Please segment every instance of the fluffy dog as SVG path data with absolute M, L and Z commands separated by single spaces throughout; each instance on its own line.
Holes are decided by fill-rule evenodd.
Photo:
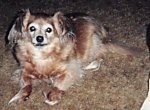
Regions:
M 48 94 L 44 93 L 46 98 L 45 102 L 51 105 L 56 104 L 61 97 L 61 96 L 68 88 L 79 80 L 83 75 L 85 69 L 97 68 L 99 63 L 95 63 L 96 58 L 103 56 L 110 51 L 120 53 L 124 55 L 131 55 L 130 51 L 127 50 L 117 45 L 110 43 L 107 39 L 107 33 L 103 26 L 97 21 L 94 18 L 86 16 L 72 17 L 68 17 L 59 12 L 56 13 L 52 16 L 45 14 L 38 14 L 32 13 L 28 10 L 26 10 L 17 18 L 12 27 L 10 31 L 8 36 L 9 44 L 11 44 L 15 53 L 16 57 L 20 64 L 21 68 L 21 79 L 22 83 L 20 91 L 8 102 L 11 103 L 18 100 L 24 100 L 28 98 L 31 93 L 32 89 L 32 85 L 33 81 L 38 80 L 44 80 L 42 79 L 52 80 L 52 84 L 53 86 Z M 94 61 L 94 63 L 92 63 L 86 67 L 88 63 Z

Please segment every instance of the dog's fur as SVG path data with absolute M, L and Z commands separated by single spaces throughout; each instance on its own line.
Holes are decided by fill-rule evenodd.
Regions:
M 11 44 L 15 50 L 16 57 L 20 64 L 21 68 L 21 72 L 22 86 L 20 91 L 11 99 L 9 103 L 21 99 L 25 100 L 30 94 L 32 90 L 32 82 L 37 79 L 39 80 L 46 79 L 53 79 L 53 87 L 49 93 L 44 95 L 48 98 L 44 101 L 49 104 L 55 104 L 60 97 L 62 93 L 66 90 L 73 84 L 77 82 L 82 76 L 84 72 L 83 67 L 88 63 L 96 60 L 96 58 L 104 56 L 106 53 L 116 51 L 114 52 L 120 53 L 124 55 L 132 55 L 129 51 L 121 47 L 111 43 L 107 39 L 107 33 L 103 26 L 97 21 L 94 18 L 86 16 L 69 18 L 65 16 L 60 12 L 55 13 L 53 17 L 45 14 L 34 14 L 29 12 L 31 11 L 26 10 L 17 18 L 8 35 L 9 44 Z

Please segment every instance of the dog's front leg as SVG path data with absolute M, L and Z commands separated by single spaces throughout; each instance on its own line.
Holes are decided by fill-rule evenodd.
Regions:
M 24 100 L 23 101 L 27 100 L 32 91 L 32 78 L 25 73 L 27 73 L 24 69 L 21 77 L 21 81 L 22 85 L 21 83 L 21 88 L 19 92 L 10 100 L 8 104 L 12 104 L 10 103 L 18 101 Z
M 48 94 L 44 93 L 45 99 L 46 97 L 45 103 L 47 103 L 49 105 L 54 105 L 58 103 L 58 102 L 61 98 L 64 93 L 64 91 L 59 89 L 58 87 L 52 87 L 49 93 Z
M 48 94 L 44 93 L 44 95 L 46 98 L 45 103 L 50 104 L 48 105 L 53 105 L 57 104 L 59 100 L 60 100 L 62 96 L 65 92 L 74 82 L 74 77 L 72 75 L 68 74 L 63 74 L 56 76 L 56 77 L 54 81 L 54 84 L 51 90 Z

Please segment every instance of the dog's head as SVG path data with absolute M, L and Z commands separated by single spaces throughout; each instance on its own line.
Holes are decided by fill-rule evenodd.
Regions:
M 71 20 L 67 18 L 60 12 L 55 13 L 54 16 L 50 16 L 46 14 L 33 14 L 28 10 L 23 11 L 16 20 L 11 29 L 8 36 L 9 43 L 12 44 L 18 43 L 18 40 L 21 40 L 30 42 L 35 46 L 39 46 L 41 47 L 50 44 L 55 38 L 59 39 L 59 41 L 65 43 L 69 41 L 73 41 L 75 36 L 73 30 L 74 32 L 73 26 L 70 21 Z

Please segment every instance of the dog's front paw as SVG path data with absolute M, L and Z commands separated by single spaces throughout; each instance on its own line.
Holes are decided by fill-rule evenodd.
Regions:
M 12 98 L 11 99 L 8 104 L 9 105 L 12 103 L 14 103 L 18 101 L 21 102 L 19 101 L 24 101 L 28 99 L 29 97 L 26 96 L 22 96 L 22 94 L 18 93 Z
M 31 92 L 32 87 L 30 86 L 32 85 L 28 85 L 23 88 L 12 98 L 11 99 L 8 104 L 8 105 L 15 102 L 20 101 L 26 101 L 28 99 Z
M 44 102 L 49 105 L 53 105 L 57 104 L 60 99 L 61 99 L 62 95 L 63 93 L 64 95 L 64 91 L 60 90 L 56 87 L 52 88 L 52 89 L 47 95 L 45 92 L 43 93 L 46 99 Z
M 44 101 L 45 103 L 52 106 L 53 105 L 57 104 L 58 102 L 58 100 L 54 101 L 51 101 L 47 99 Z

